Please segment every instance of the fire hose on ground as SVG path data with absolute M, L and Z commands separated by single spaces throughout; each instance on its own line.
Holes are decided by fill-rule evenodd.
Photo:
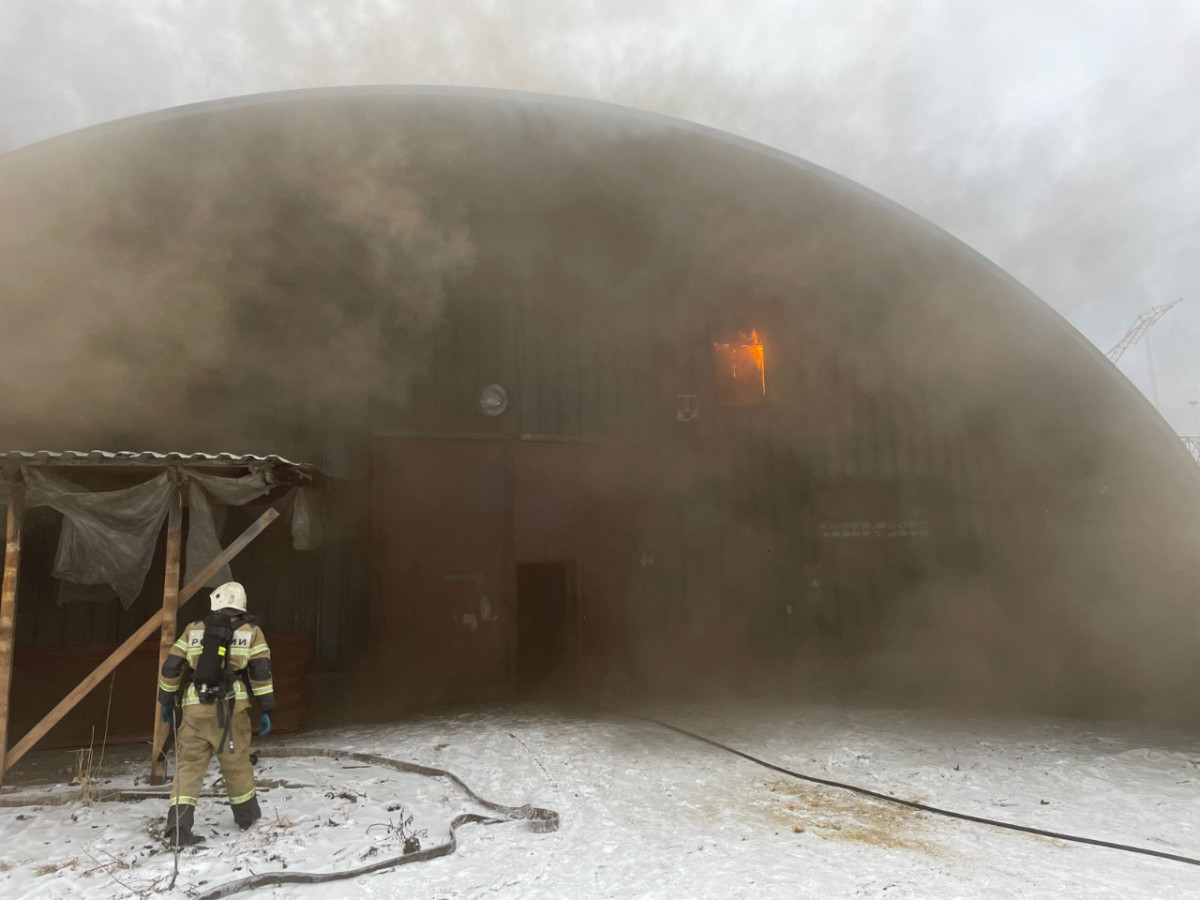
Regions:
M 559 828 L 559 814 L 554 811 L 529 805 L 514 807 L 491 802 L 478 795 L 459 777 L 448 771 L 371 754 L 321 748 L 288 747 L 259 750 L 260 758 L 324 757 L 339 761 L 348 760 L 390 768 L 400 772 L 448 780 L 466 794 L 472 801 L 495 815 L 461 814 L 450 822 L 448 840 L 438 845 L 383 859 L 349 870 L 313 873 L 282 871 L 262 873 L 218 886 L 196 896 L 195 900 L 218 900 L 247 890 L 282 884 L 314 884 L 347 879 L 407 864 L 448 856 L 457 850 L 457 828 L 469 823 L 488 824 L 524 820 L 535 833 L 553 832 Z M 770 762 L 702 735 L 651 717 L 608 707 L 598 707 L 606 712 L 652 724 L 705 744 L 785 776 L 819 785 L 848 791 L 877 800 L 940 816 L 1063 841 L 1142 855 L 1200 867 L 1200 859 L 1148 848 L 1033 827 L 950 810 L 910 800 L 851 784 L 804 774 Z M 121 800 L 146 800 L 147 793 L 130 791 L 114 795 Z M 36 798 L 45 803 L 48 798 Z
M 1132 853 L 1196 866 L 1200 866 L 1200 859 L 1132 845 L 1047 830 L 950 810 L 894 796 L 855 785 L 803 774 L 772 763 L 704 736 L 654 718 L 607 707 L 600 707 L 608 712 L 649 723 L 701 742 L 775 772 L 807 782 L 848 791 L 885 802 L 936 815 L 1069 842 Z
M 555 811 L 527 805 L 517 807 L 501 805 L 482 798 L 461 779 L 449 771 L 391 759 L 379 755 L 319 748 L 290 747 L 259 750 L 260 758 L 326 757 L 336 760 L 349 760 L 391 768 L 404 773 L 446 779 L 463 791 L 472 801 L 496 815 L 462 814 L 451 820 L 449 839 L 439 845 L 380 860 L 352 869 L 329 872 L 312 873 L 281 871 L 261 873 L 218 886 L 198 895 L 194 900 L 218 900 L 244 891 L 272 885 L 293 884 L 314 884 L 358 877 L 372 872 L 451 855 L 457 850 L 457 828 L 470 823 L 488 824 L 524 820 L 532 831 L 539 833 L 554 832 L 559 826 L 559 815 Z

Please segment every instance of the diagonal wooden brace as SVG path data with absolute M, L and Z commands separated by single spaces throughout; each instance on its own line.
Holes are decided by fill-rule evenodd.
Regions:
M 23 738 L 9 750 L 5 763 L 6 771 L 18 761 L 72 709 L 139 646 L 161 626 L 163 615 L 161 608 L 60 702 Z M 180 591 L 178 605 L 181 606 L 202 589 L 208 580 L 235 557 L 280 515 L 276 509 L 270 508 L 241 535 L 219 554 L 187 585 Z

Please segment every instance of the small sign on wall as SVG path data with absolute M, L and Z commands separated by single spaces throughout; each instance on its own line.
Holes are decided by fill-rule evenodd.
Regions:
M 695 420 L 699 417 L 699 399 L 697 394 L 677 394 L 677 403 L 676 418 L 678 422 L 687 422 Z

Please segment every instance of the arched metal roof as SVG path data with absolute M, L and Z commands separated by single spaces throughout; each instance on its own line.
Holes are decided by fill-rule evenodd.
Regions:
M 1000 267 L 941 228 L 882 195 L 825 168 L 771 146 L 693 122 L 603 102 L 552 95 L 498 89 L 419 85 L 407 86 L 380 85 L 320 88 L 256 94 L 190 104 L 104 123 L 19 148 L 0 158 L 0 170 L 64 147 L 83 146 L 98 139 L 132 133 L 148 127 L 202 119 L 217 119 L 241 112 L 310 106 L 314 104 L 373 101 L 394 102 L 443 99 L 448 106 L 465 102 L 584 117 L 604 122 L 627 123 L 681 135 L 694 135 L 697 141 L 719 144 L 737 152 L 771 160 L 906 222 L 911 228 L 978 267 L 980 272 L 1007 285 L 1007 302 L 1014 304 L 1014 315 L 1022 308 L 1045 327 L 1064 336 L 1090 370 L 1089 377 L 1107 383 L 1130 409 L 1137 408 L 1137 424 L 1179 460 L 1194 469 L 1189 456 L 1168 425 L 1145 398 L 1098 349 L 1046 303 Z

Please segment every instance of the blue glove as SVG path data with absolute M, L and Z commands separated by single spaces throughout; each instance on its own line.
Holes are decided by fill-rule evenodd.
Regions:
M 264 736 L 270 733 L 271 723 L 269 714 L 264 712 L 260 716 L 260 728 L 259 735 Z
M 160 714 L 160 718 L 163 723 L 170 724 L 173 722 L 174 713 L 172 706 L 164 703 L 161 707 Z

